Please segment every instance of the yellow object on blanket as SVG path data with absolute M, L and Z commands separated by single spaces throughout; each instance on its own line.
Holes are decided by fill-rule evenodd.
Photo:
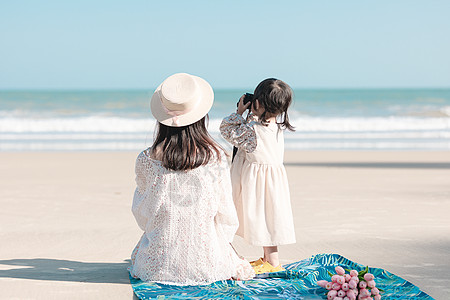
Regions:
M 262 258 L 258 259 L 258 260 L 250 262 L 250 263 L 253 268 L 255 272 L 255 274 L 269 273 L 274 272 L 284 271 L 285 269 L 280 266 L 282 265 L 278 265 L 277 267 L 272 266 L 269 262 L 265 261 L 264 262 Z

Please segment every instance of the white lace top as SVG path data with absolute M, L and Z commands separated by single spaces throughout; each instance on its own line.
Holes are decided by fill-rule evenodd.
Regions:
M 188 285 L 207 284 L 215 281 L 233 278 L 238 279 L 247 279 L 253 276 L 253 270 L 248 262 L 239 258 L 230 246 L 238 226 L 238 220 L 232 198 L 228 164 L 224 152 L 221 160 L 214 159 L 206 165 L 187 171 L 177 171 L 169 170 L 162 166 L 161 162 L 150 158 L 150 148 L 140 153 L 136 161 L 136 180 L 137 186 L 133 200 L 132 211 L 139 226 L 144 232 L 132 253 L 132 265 L 129 269 L 132 276 L 147 281 L 154 281 L 167 284 Z

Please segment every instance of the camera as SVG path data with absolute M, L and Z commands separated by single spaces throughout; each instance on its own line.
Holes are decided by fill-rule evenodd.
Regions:
M 254 95 L 250 93 L 246 93 L 243 100 L 243 104 L 245 105 L 249 102 L 253 102 L 254 96 Z M 237 103 L 237 107 L 239 104 L 239 100 Z M 248 109 L 250 109 L 251 105 L 250 105 Z

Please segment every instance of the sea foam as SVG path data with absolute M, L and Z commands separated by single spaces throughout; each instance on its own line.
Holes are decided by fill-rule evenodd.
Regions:
M 0 133 L 26 133 L 49 132 L 59 133 L 63 132 L 72 133 L 82 132 L 103 133 L 124 133 L 149 132 L 154 129 L 156 122 L 153 118 L 130 118 L 102 116 L 90 116 L 86 117 L 66 118 L 29 118 L 7 117 L 0 118 Z M 295 127 L 297 132 L 358 132 L 397 131 L 450 130 L 450 118 L 391 117 L 368 117 L 364 118 L 360 117 L 336 118 L 312 117 L 302 117 L 290 121 Z M 218 132 L 221 119 L 211 119 L 209 122 L 209 128 L 211 131 Z
M 299 117 L 292 120 L 296 130 L 295 132 L 285 131 L 286 149 L 371 149 L 450 150 L 450 118 L 394 117 L 349 117 L 345 118 L 305 117 Z M 105 116 L 94 115 L 81 117 L 55 117 L 49 118 L 6 116 L 0 118 L 0 151 L 73 150 L 138 150 L 151 145 L 156 122 L 153 118 L 129 118 L 114 116 Z M 213 137 L 226 147 L 230 149 L 230 145 L 221 138 L 219 130 L 221 119 L 214 118 L 209 121 L 208 128 Z

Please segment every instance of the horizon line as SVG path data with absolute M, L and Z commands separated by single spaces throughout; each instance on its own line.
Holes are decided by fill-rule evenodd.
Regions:
M 71 92 L 80 91 L 138 91 L 153 91 L 157 88 L 142 88 L 138 87 L 128 88 L 123 87 L 115 88 L 110 87 L 106 88 L 98 87 L 100 88 L 86 88 L 76 87 L 74 88 L 0 88 L 0 92 L 18 92 L 22 91 L 35 92 L 66 92 L 73 91 Z M 438 86 L 434 87 L 292 87 L 293 90 L 351 90 L 446 90 L 450 89 L 450 86 L 447 87 Z M 212 89 L 219 91 L 239 91 L 243 90 L 252 92 L 253 88 L 239 87 L 218 87 Z

